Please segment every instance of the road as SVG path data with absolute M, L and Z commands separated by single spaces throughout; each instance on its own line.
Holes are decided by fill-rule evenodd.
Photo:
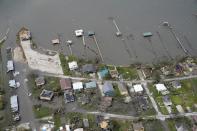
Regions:
M 32 129 L 36 129 L 37 126 L 38 128 L 38 126 L 35 119 L 32 106 L 33 106 L 32 103 L 31 98 L 32 97 L 28 96 L 29 92 L 27 87 L 27 83 L 25 81 L 27 73 L 27 65 L 23 63 L 16 63 L 15 61 L 15 70 L 20 72 L 20 73 L 17 77 L 16 75 L 16 80 L 20 82 L 21 86 L 17 89 L 17 94 L 19 98 L 19 104 L 21 119 L 20 123 L 24 123 L 29 122 Z

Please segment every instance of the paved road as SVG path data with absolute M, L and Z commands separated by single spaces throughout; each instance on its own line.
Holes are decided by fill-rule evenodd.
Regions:
M 27 66 L 26 68 L 27 65 L 23 63 L 15 63 L 15 70 L 20 72 L 20 73 L 17 77 L 16 75 L 16 80 L 18 80 L 19 81 L 21 85 L 17 90 L 17 94 L 19 98 L 19 105 L 21 117 L 21 122 L 19 123 L 24 123 L 29 122 L 32 129 L 36 129 L 37 126 L 38 128 L 38 126 L 34 117 L 34 114 L 32 108 L 33 105 L 32 104 L 31 98 L 28 95 L 29 92 L 27 87 L 27 83 L 25 82 L 26 76 L 27 71 L 26 73 Z

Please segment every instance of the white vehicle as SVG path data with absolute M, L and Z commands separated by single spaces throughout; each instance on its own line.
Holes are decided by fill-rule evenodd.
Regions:
M 18 96 L 16 95 L 12 95 L 14 96 L 11 96 L 10 100 L 11 108 L 12 112 L 18 112 L 19 111 L 18 100 Z
M 9 80 L 9 87 L 13 88 L 17 88 L 20 87 L 20 83 L 15 81 L 14 78 L 13 80 Z
M 14 64 L 12 60 L 9 60 L 7 63 L 7 72 L 15 70 L 14 69 Z

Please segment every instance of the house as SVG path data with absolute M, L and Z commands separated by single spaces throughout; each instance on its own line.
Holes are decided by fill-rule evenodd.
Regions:
M 162 95 L 165 95 L 169 93 L 169 92 L 164 84 L 157 84 L 155 85 L 158 92 L 161 92 Z
M 97 87 L 97 85 L 95 81 L 93 81 L 91 82 L 85 83 L 85 89 L 92 89 Z
M 105 68 L 101 70 L 97 73 L 99 78 L 99 79 L 103 79 L 105 77 L 109 74 L 109 72 L 107 68 Z
M 19 36 L 21 41 L 26 41 L 31 39 L 31 34 L 29 30 L 25 29 L 24 29 L 19 32 Z
M 177 105 L 176 108 L 179 113 L 184 113 L 184 110 L 181 105 Z
M 132 87 L 134 87 L 134 91 L 137 93 L 142 93 L 143 92 L 143 88 L 141 84 L 137 84 Z
M 95 73 L 96 71 L 96 67 L 92 64 L 85 64 L 87 65 L 83 65 L 82 68 L 82 72 L 85 73 Z
M 75 30 L 75 33 L 76 37 L 80 37 L 83 36 L 83 32 L 85 32 L 81 29 L 77 30 Z
M 138 99 L 136 99 L 140 108 L 137 110 L 147 110 L 149 108 L 148 99 L 147 97 L 139 96 L 135 97 Z
M 84 131 L 83 128 L 78 128 L 73 131 Z
M 7 63 L 7 72 L 15 70 L 14 69 L 14 62 L 11 60 L 10 59 Z
M 133 123 L 133 130 L 136 131 L 144 131 L 144 126 L 143 128 L 142 122 L 137 122 L 139 123 Z
M 104 130 L 108 129 L 109 125 L 109 121 L 103 120 L 104 121 L 100 122 L 100 125 L 101 129 L 106 129 Z
M 68 65 L 70 70 L 72 71 L 78 69 L 78 65 L 76 61 L 71 61 L 73 62 L 69 62 Z
M 167 106 L 171 106 L 172 104 L 172 103 L 169 96 L 165 95 L 164 97 L 163 95 L 163 103 Z
M 73 83 L 73 89 L 75 90 L 79 90 L 83 89 L 83 83 L 81 82 L 77 82 Z
M 41 86 L 45 84 L 45 80 L 43 76 L 39 76 L 41 77 L 37 77 L 35 80 L 36 86 Z
M 181 84 L 180 81 L 174 81 L 173 80 L 172 85 L 175 89 L 177 89 L 181 88 Z
M 114 92 L 113 85 L 109 82 L 105 82 L 102 89 L 104 94 L 106 95 L 104 96 L 112 96 L 110 97 L 114 96 Z
M 120 92 L 121 95 L 128 95 L 128 91 L 126 86 L 125 83 L 119 82 L 118 84 L 118 88 Z
M 151 67 L 142 67 L 142 73 L 145 79 L 146 78 L 150 78 L 152 74 L 153 70 Z
M 54 92 L 52 91 L 47 90 L 43 89 L 40 95 L 40 99 L 43 100 L 51 101 L 54 95 Z
M 72 88 L 72 83 L 70 78 L 64 79 L 66 78 L 61 78 L 60 81 L 61 90 L 71 90 Z
M 85 128 L 89 127 L 89 122 L 87 118 L 83 118 L 83 123 L 84 127 L 87 127 Z
M 75 100 L 74 96 L 72 91 L 68 90 L 64 91 L 64 99 L 65 103 L 68 103 L 76 101 Z
M 119 73 L 118 72 L 116 66 L 114 66 L 114 69 L 107 68 L 109 69 L 109 73 L 112 78 L 118 78 Z M 112 67 L 112 66 L 111 65 L 111 67 Z

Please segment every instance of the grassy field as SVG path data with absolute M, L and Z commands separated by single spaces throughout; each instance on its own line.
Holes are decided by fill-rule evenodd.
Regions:
M 117 69 L 120 75 L 121 74 L 122 74 L 123 78 L 127 80 L 139 79 L 138 78 L 138 76 L 136 68 L 132 67 L 117 67 Z
M 190 80 L 185 80 L 181 81 L 181 85 L 183 86 L 179 89 L 173 89 L 170 91 L 170 95 L 172 102 L 176 105 L 182 105 L 183 108 L 189 107 L 192 108 L 194 104 L 197 104 L 197 79 L 188 79 Z
M 163 98 L 162 97 L 158 97 L 155 99 L 162 114 L 167 115 L 169 114 L 163 102 Z
M 111 122 L 113 126 L 113 131 L 128 131 L 133 129 L 132 124 L 132 122 L 131 121 L 121 120 L 112 120 Z
M 146 120 L 144 121 L 143 122 L 143 126 L 144 124 L 145 131 L 164 131 L 164 128 L 159 120 Z
M 55 114 L 54 117 L 54 122 L 55 128 L 53 129 L 58 130 L 61 125 L 61 115 L 57 114 Z
M 33 109 L 34 113 L 36 118 L 41 118 L 45 117 L 50 116 L 52 112 L 50 108 L 46 107 L 43 106 L 39 107 L 34 106 Z
M 31 91 L 33 96 L 37 98 L 38 97 L 39 97 L 42 90 L 45 89 L 50 90 L 56 92 L 61 92 L 61 86 L 60 88 L 59 78 L 53 77 L 45 77 L 45 85 L 44 85 L 41 87 L 37 87 L 35 83 L 35 78 L 38 76 L 34 74 L 29 74 L 28 79 L 28 87 L 29 87 Z

